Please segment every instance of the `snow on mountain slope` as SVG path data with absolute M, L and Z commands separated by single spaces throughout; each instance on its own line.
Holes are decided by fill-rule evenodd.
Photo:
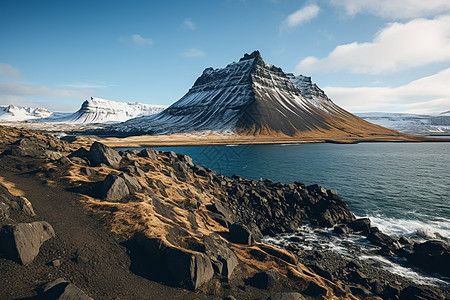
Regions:
M 255 51 L 251 54 L 246 54 L 237 62 L 232 63 L 221 69 L 207 68 L 196 81 L 191 89 L 178 101 L 159 114 L 132 119 L 124 123 L 111 126 L 107 130 L 130 134 L 165 134 L 200 131 L 208 131 L 233 132 L 241 134 L 261 135 L 308 136 L 341 136 L 360 135 L 369 132 L 373 134 L 396 135 L 396 132 L 369 123 L 353 115 L 334 104 L 308 77 L 286 74 L 279 68 L 264 62 L 259 52 Z
M 372 112 L 370 113 L 360 113 L 356 115 L 369 122 L 406 133 L 421 135 L 444 134 L 450 134 L 450 115 L 447 111 L 436 116 L 399 113 L 380 113 Z
M 18 122 L 28 120 L 44 118 L 51 116 L 52 112 L 44 108 L 35 108 L 18 106 L 10 105 L 6 107 L 0 107 L 0 121 L 14 122 Z
M 84 101 L 81 107 L 77 112 L 62 119 L 54 119 L 48 121 L 60 121 L 83 124 L 92 123 L 108 123 L 123 122 L 133 118 L 155 114 L 164 110 L 168 106 L 160 105 L 154 105 L 139 103 L 130 103 L 120 102 L 92 97 L 90 98 L 92 99 Z

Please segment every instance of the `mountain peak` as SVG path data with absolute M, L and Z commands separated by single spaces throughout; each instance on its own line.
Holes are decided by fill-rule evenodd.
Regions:
M 240 62 L 243 61 L 253 59 L 259 60 L 263 61 L 263 60 L 259 51 L 257 49 L 250 54 L 245 53 L 243 57 L 239 60 Z
M 159 114 L 135 119 L 115 126 L 113 130 L 124 132 L 159 134 L 168 134 L 209 130 L 247 135 L 320 137 L 331 136 L 347 137 L 353 135 L 372 133 L 393 134 L 392 132 L 368 123 L 358 118 L 334 104 L 323 91 L 313 84 L 310 77 L 299 75 L 287 74 L 280 68 L 264 62 L 259 51 L 255 51 L 250 54 L 246 54 L 237 62 L 230 63 L 224 68 L 215 69 L 207 68 L 195 82 L 193 86 L 181 99 Z

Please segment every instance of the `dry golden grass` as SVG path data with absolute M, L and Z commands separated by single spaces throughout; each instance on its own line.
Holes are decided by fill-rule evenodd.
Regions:
M 7 189 L 13 196 L 23 196 L 25 195 L 23 191 L 19 189 L 17 189 L 14 183 L 7 181 L 4 177 L 0 176 L 0 185 L 1 185 Z

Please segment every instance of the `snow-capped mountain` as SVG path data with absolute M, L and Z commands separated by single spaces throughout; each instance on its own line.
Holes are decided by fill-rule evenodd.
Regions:
M 397 132 L 371 124 L 353 115 L 334 104 L 325 94 L 322 90 L 312 83 L 309 77 L 286 74 L 279 68 L 264 62 L 259 52 L 255 51 L 251 54 L 246 54 L 237 62 L 232 63 L 221 69 L 206 68 L 191 89 L 178 101 L 159 114 L 132 119 L 124 123 L 111 126 L 109 130 L 132 134 L 166 134 L 209 130 L 214 131 L 231 131 L 239 134 L 325 137 L 329 136 L 338 137 L 373 135 L 397 135 Z
M 154 105 L 139 103 L 130 103 L 120 102 L 91 97 L 91 99 L 84 101 L 80 109 L 76 112 L 63 119 L 55 119 L 52 121 L 60 121 L 83 124 L 94 123 L 109 123 L 122 122 L 141 116 L 146 116 L 158 113 L 164 110 L 168 106 L 160 105 Z
M 356 115 L 369 122 L 406 133 L 421 135 L 446 135 L 446 134 L 450 135 L 450 112 L 444 112 L 440 114 L 432 116 L 430 115 L 421 115 L 401 113 L 382 113 L 372 112 L 370 113 L 359 113 Z
M 18 122 L 28 120 L 44 118 L 51 116 L 52 112 L 44 108 L 35 108 L 18 106 L 12 105 L 4 107 L 0 107 L 0 121 L 14 122 Z

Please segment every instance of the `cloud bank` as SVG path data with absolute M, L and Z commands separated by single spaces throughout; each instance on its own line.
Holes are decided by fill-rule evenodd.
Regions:
M 352 112 L 367 112 L 372 111 L 395 112 L 402 112 L 424 114 L 436 114 L 450 109 L 450 67 L 433 75 L 421 78 L 404 85 L 397 87 L 360 87 L 356 88 L 336 87 L 325 87 L 324 89 L 330 98 L 337 104 Z
M 346 70 L 356 73 L 376 74 L 392 72 L 396 72 L 433 63 L 444 62 L 450 61 L 450 15 L 438 17 L 434 19 L 417 19 L 404 23 L 392 23 L 380 31 L 371 42 L 363 43 L 354 42 L 349 44 L 339 45 L 326 58 L 319 58 L 312 56 L 303 59 L 296 67 L 296 71 L 300 73 Z
M 450 1 L 446 0 L 331 0 L 332 4 L 338 7 L 344 8 L 347 14 L 351 16 L 358 14 L 370 14 L 384 18 L 397 19 L 409 19 L 425 17 L 432 17 L 443 14 L 450 13 Z

